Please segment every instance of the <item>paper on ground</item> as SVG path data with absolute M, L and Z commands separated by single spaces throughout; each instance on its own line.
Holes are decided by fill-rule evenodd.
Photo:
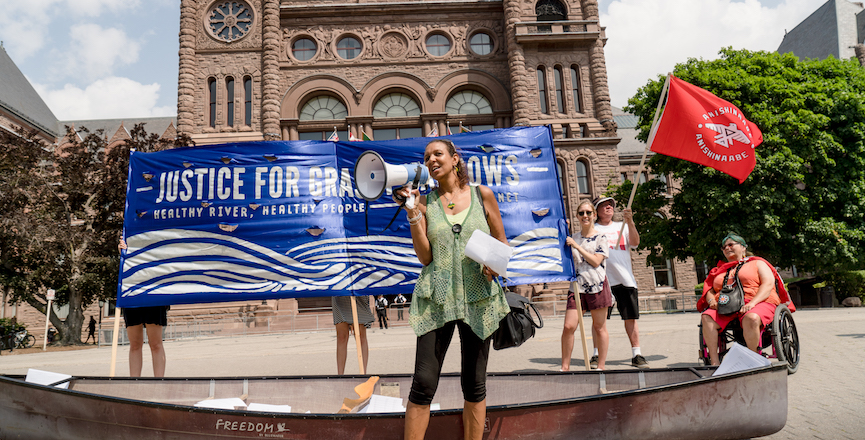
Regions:
M 239 398 L 235 397 L 234 398 L 214 399 L 204 400 L 197 403 L 193 406 L 201 408 L 224 409 L 228 409 L 232 410 L 237 409 L 245 409 L 247 406 L 245 402 Z
M 287 413 L 291 412 L 291 405 L 278 405 L 268 404 L 254 403 L 250 403 L 247 408 L 247 410 L 252 411 L 270 412 Z
M 72 376 L 65 374 L 33 369 L 28 369 L 28 372 L 25 378 L 25 382 L 33 383 L 43 385 L 47 385 L 71 378 Z M 54 386 L 58 388 L 68 389 L 69 383 L 68 381 L 61 384 Z
M 361 413 L 382 413 L 401 412 L 405 412 L 405 408 L 402 404 L 402 399 L 394 397 L 391 397 L 373 394 L 370 399 L 368 404 L 356 412 Z
M 508 262 L 514 250 L 508 245 L 479 230 L 475 230 L 466 245 L 465 255 L 475 261 L 488 267 L 501 276 L 506 276 Z
M 712 375 L 714 376 L 763 367 L 771 365 L 770 361 L 764 357 L 746 348 L 739 344 L 734 342 L 724 357 L 720 365 Z

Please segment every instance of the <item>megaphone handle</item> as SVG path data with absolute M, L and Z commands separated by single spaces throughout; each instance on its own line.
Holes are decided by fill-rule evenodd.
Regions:
M 409 196 L 405 204 L 408 209 L 414 209 L 415 207 L 415 196 L 413 192 L 412 193 L 413 187 L 413 182 L 408 185 L 409 192 Z

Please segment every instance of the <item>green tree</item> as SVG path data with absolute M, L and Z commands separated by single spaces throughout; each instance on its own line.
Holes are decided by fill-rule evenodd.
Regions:
M 739 107 L 763 132 L 764 142 L 756 148 L 756 168 L 744 183 L 710 168 L 658 154 L 648 164 L 653 173 L 672 175 L 682 188 L 673 197 L 668 218 L 662 221 L 646 213 L 635 203 L 635 220 L 646 232 L 641 234 L 642 246 L 652 251 L 651 258 L 691 257 L 711 264 L 720 257 L 720 240 L 732 230 L 746 238 L 752 251 L 780 267 L 795 265 L 801 269 L 820 273 L 862 267 L 865 263 L 865 69 L 855 61 L 833 59 L 799 61 L 794 55 L 727 49 L 721 50 L 719 59 L 710 61 L 691 59 L 675 67 L 673 75 L 707 90 Z M 640 117 L 640 138 L 646 142 L 665 77 L 658 77 L 639 89 L 625 109 Z M 655 186 L 638 189 L 649 209 L 655 209 L 663 195 Z M 623 188 L 618 188 L 620 201 L 628 199 Z
M 174 140 L 165 140 L 154 134 L 148 135 L 140 123 L 130 133 L 131 139 L 109 149 L 103 131 L 92 133 L 84 127 L 76 131 L 68 128 L 65 142 L 58 146 L 41 144 L 31 136 L 21 133 L 17 136 L 5 134 L 0 139 L 0 157 L 4 161 L 0 172 L 0 196 L 14 208 L 14 216 L 3 216 L 3 232 L 0 236 L 0 282 L 13 302 L 25 302 L 45 314 L 47 308 L 46 289 L 53 288 L 56 292 L 56 305 L 69 305 L 69 313 L 64 321 L 51 314 L 51 324 L 62 333 L 62 344 L 79 343 L 85 309 L 96 300 L 114 298 L 116 291 L 119 263 L 117 245 L 122 227 L 129 154 L 130 148 L 146 152 L 190 144 L 190 139 L 184 135 Z

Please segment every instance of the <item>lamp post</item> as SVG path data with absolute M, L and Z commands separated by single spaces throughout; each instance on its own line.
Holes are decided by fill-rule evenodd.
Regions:
M 97 349 L 101 344 L 101 331 L 102 317 L 104 313 L 104 309 L 105 301 L 101 299 L 98 301 L 99 307 L 99 331 L 97 335 Z

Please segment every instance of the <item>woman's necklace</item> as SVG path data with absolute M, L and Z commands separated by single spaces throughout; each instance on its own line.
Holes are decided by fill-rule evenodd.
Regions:
M 455 203 L 448 197 L 443 192 L 442 195 L 448 201 L 447 208 L 452 209 L 455 207 Z M 461 189 L 454 195 L 454 199 L 455 201 L 460 194 L 461 194 L 462 190 Z

